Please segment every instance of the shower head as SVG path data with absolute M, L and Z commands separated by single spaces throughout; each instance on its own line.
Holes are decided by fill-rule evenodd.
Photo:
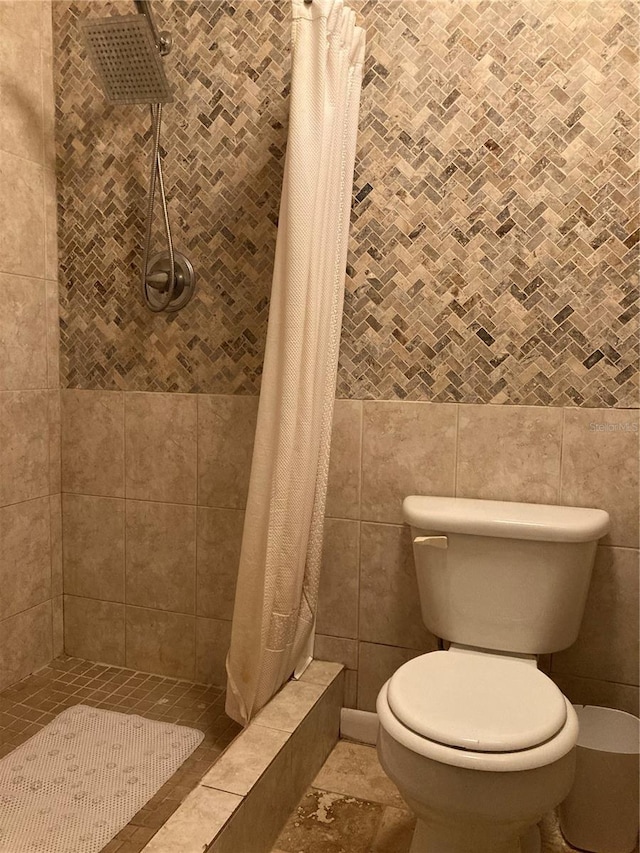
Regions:
M 85 44 L 93 66 L 98 75 L 103 90 L 110 104 L 133 104 L 137 103 L 154 104 L 171 102 L 172 97 L 162 64 L 161 55 L 146 15 L 136 14 L 128 16 L 115 16 L 85 19 L 81 24 Z

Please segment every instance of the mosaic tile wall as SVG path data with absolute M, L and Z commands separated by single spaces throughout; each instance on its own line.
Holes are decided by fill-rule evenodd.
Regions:
M 352 0 L 369 30 L 369 51 L 362 106 L 338 392 L 341 397 L 586 406 L 636 406 L 638 195 L 637 6 L 629 0 Z M 173 0 L 154 3 L 160 23 L 173 33 L 174 49 L 166 64 L 177 100 L 165 112 L 166 171 L 176 242 L 193 260 L 199 275 L 198 297 L 180 314 L 170 318 L 148 314 L 137 293 L 149 143 L 148 118 L 143 107 L 107 107 L 89 71 L 76 23 L 85 14 L 131 13 L 131 2 L 65 2 L 55 2 L 54 24 L 57 47 L 57 128 L 60 219 L 62 379 L 64 387 L 254 394 L 259 388 L 286 133 L 290 25 L 287 0 Z

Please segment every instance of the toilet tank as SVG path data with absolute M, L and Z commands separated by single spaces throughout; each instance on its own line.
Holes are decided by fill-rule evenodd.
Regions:
M 585 605 L 598 539 L 609 531 L 609 515 L 598 509 L 441 497 L 411 496 L 403 501 L 403 516 L 412 529 L 414 555 L 423 620 L 428 629 L 437 636 L 455 643 L 508 652 L 528 654 L 550 653 L 570 646 L 577 637 Z

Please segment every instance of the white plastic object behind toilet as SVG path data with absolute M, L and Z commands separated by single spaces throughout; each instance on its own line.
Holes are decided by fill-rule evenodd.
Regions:
M 576 777 L 571 792 L 559 809 L 561 831 L 569 843 L 574 847 L 595 853 L 630 853 L 637 848 L 639 822 L 640 722 L 636 716 L 616 709 L 588 706 L 577 706 L 580 729 L 578 741 Z

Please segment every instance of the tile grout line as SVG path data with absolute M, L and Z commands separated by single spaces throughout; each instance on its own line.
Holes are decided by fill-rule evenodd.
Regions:
M 124 530 L 123 539 L 124 561 L 123 572 L 124 576 L 123 595 L 123 633 L 124 655 L 125 667 L 128 659 L 127 632 L 127 574 L 127 514 L 127 433 L 127 408 L 124 395 L 122 395 L 122 418 L 123 442 L 122 455 L 123 459 L 122 466 L 123 482 L 122 489 L 124 497 Z
M 357 590 L 356 636 L 355 702 L 358 706 L 358 696 L 360 677 L 360 601 L 362 581 L 362 511 L 364 464 L 364 422 L 365 402 L 361 400 L 358 407 L 359 413 L 359 437 L 360 441 L 359 456 L 359 483 L 357 516 L 358 524 L 358 557 Z
M 194 618 L 193 626 L 194 644 L 194 659 L 193 663 L 194 677 L 198 674 L 198 585 L 199 541 L 199 527 L 200 521 L 198 509 L 199 495 L 199 475 L 200 453 L 200 402 L 199 397 L 196 397 L 196 405 L 195 410 L 196 418 L 195 441 L 195 505 L 194 512 L 195 518 L 194 533 L 195 537 L 194 548 L 195 555 L 194 576 L 194 606 L 193 610 Z

